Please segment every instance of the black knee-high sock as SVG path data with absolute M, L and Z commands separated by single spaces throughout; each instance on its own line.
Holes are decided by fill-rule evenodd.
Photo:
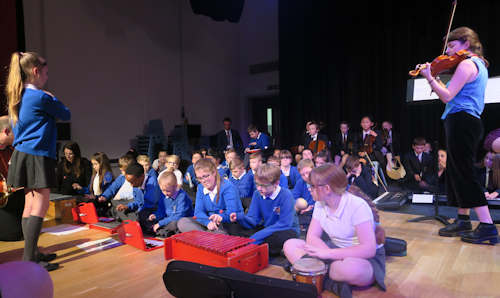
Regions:
M 36 216 L 30 216 L 27 221 L 25 239 L 25 244 L 23 258 L 24 261 L 30 261 L 37 262 L 36 256 L 38 248 L 37 249 L 38 238 L 41 231 L 42 226 L 43 222 L 43 218 Z
M 27 228 L 26 230 L 29 217 L 22 217 L 22 219 L 21 223 L 22 227 L 23 237 L 26 238 Z

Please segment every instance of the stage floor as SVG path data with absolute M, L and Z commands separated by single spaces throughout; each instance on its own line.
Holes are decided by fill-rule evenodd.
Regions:
M 386 293 L 374 287 L 366 290 L 355 290 L 352 295 L 359 297 L 500 297 L 500 246 L 474 245 L 461 242 L 458 238 L 445 238 L 437 236 L 437 230 L 443 226 L 436 221 L 431 221 L 416 223 L 407 223 L 408 219 L 417 217 L 413 215 L 381 212 L 381 219 L 388 236 L 404 239 L 408 242 L 408 257 L 387 257 Z M 47 252 L 56 252 L 61 268 L 50 273 L 54 283 L 55 297 L 171 297 L 165 288 L 162 279 L 167 263 L 163 256 L 163 249 L 146 252 L 124 245 L 105 250 L 86 252 L 76 246 L 93 240 L 108 238 L 109 234 L 96 230 L 85 230 L 68 235 L 58 236 L 45 233 L 40 236 L 39 245 Z M 17 242 L 0 242 L 0 263 L 22 259 L 23 241 Z M 272 265 L 258 273 L 266 276 L 291 280 L 291 275 L 278 266 Z M 332 293 L 324 292 L 323 297 L 336 297 Z

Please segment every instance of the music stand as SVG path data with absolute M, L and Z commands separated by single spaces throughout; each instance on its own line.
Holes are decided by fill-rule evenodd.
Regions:
M 439 215 L 439 209 L 438 211 L 439 202 L 438 195 L 433 195 L 434 215 L 430 216 L 424 216 L 408 220 L 408 222 L 418 222 L 428 220 L 436 220 L 440 222 L 446 226 L 450 224 L 448 220 L 449 220 L 449 217 Z

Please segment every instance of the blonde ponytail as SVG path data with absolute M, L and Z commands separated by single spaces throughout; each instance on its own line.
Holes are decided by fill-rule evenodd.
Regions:
M 40 67 L 46 64 L 41 61 L 40 57 L 37 53 L 31 52 L 24 53 L 14 52 L 11 57 L 6 87 L 5 91 L 8 105 L 8 114 L 13 126 L 17 123 L 19 115 L 19 107 L 21 102 L 24 83 L 33 79 L 32 69 L 35 67 Z
M 8 75 L 6 89 L 6 94 L 8 105 L 8 115 L 12 122 L 12 126 L 16 124 L 18 120 L 19 108 L 20 103 L 23 89 L 23 81 L 22 76 L 23 76 L 20 63 L 20 53 L 16 52 L 12 54 Z

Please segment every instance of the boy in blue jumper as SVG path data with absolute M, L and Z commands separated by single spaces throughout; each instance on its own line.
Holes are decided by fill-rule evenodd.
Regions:
M 255 125 L 250 125 L 247 130 L 250 137 L 249 143 L 246 149 L 245 148 L 245 153 L 250 153 L 251 150 L 257 150 L 261 151 L 269 148 L 270 144 L 270 141 L 269 136 L 264 133 L 259 131 Z
M 145 232 L 151 233 L 161 237 L 168 237 L 175 234 L 178 230 L 177 225 L 178 220 L 184 217 L 189 217 L 193 216 L 192 202 L 188 195 L 183 191 L 177 183 L 175 175 L 170 172 L 164 172 L 158 177 L 158 181 L 162 194 L 162 195 L 158 203 L 158 209 L 154 214 L 150 214 L 148 218 L 149 223 Z
M 278 167 L 279 169 L 281 165 L 281 161 L 279 157 L 273 156 L 269 156 L 267 160 L 267 164 L 270 164 Z M 280 187 L 289 189 L 288 188 L 288 180 L 285 176 L 280 169 L 280 179 L 279 183 Z
M 122 221 L 125 220 L 138 220 L 138 214 L 145 208 L 144 195 L 142 189 L 140 188 L 144 181 L 144 168 L 140 164 L 136 163 L 131 163 L 127 168 L 125 174 L 125 178 L 128 183 L 133 187 L 133 200 L 124 201 L 122 200 L 112 200 L 113 207 L 116 206 L 116 213 L 114 213 L 115 217 Z
M 125 183 L 126 179 L 125 178 L 125 172 L 128 166 L 133 162 L 135 163 L 134 159 L 128 155 L 125 155 L 119 158 L 119 167 L 121 175 L 117 177 L 109 187 L 99 196 L 98 201 L 102 203 L 104 202 L 108 202 L 113 199 L 132 199 L 132 193 L 131 189 L 125 193 L 123 190 L 119 195 L 118 193 Z M 120 194 L 124 194 L 122 198 L 120 198 Z M 130 186 L 129 184 L 126 185 Z
M 309 159 L 304 159 L 299 162 L 298 166 L 298 170 L 301 176 L 296 185 L 292 191 L 293 196 L 296 201 L 300 198 L 304 199 L 307 203 L 307 207 L 300 206 L 300 207 L 296 205 L 296 210 L 299 216 L 299 222 L 302 228 L 306 229 L 310 222 L 312 218 L 312 214 L 315 202 L 311 194 L 309 181 L 309 177 L 311 172 L 314 167 L 313 161 Z
M 192 164 L 187 168 L 186 173 L 184 179 L 184 183 L 189 186 L 190 189 L 194 189 L 196 192 L 197 187 L 199 183 L 196 178 L 196 176 L 194 170 L 194 165 L 198 160 L 202 158 L 201 152 L 195 150 L 192 154 Z
M 257 244 L 265 242 L 269 244 L 269 251 L 270 255 L 279 255 L 286 240 L 293 238 L 298 237 L 299 233 L 298 222 L 294 208 L 294 200 L 291 193 L 288 189 L 279 187 L 280 168 L 269 164 L 264 164 L 258 169 L 255 175 L 255 181 L 258 191 L 254 193 L 250 207 L 246 215 L 243 211 L 230 213 L 230 218 L 231 222 L 236 222 L 240 225 L 230 231 L 235 235 L 244 236 L 252 235 L 249 237 L 255 239 Z
M 200 181 L 197 193 L 194 214 L 194 218 L 190 217 L 181 218 L 178 222 L 178 228 L 180 232 L 185 232 L 194 230 L 205 231 L 209 231 L 221 233 L 227 233 L 226 230 L 231 223 L 229 219 L 229 215 L 234 212 L 242 212 L 243 210 L 237 188 L 229 181 L 220 177 L 215 164 L 210 158 L 202 158 L 194 166 L 197 179 Z
M 293 189 L 298 181 L 299 181 L 301 177 L 299 172 L 295 166 L 291 165 L 292 163 L 292 155 L 290 151 L 288 150 L 281 150 L 280 153 L 280 158 L 281 162 L 280 166 L 282 174 L 287 178 L 288 186 L 289 189 Z
M 253 175 L 245 171 L 244 164 L 240 158 L 236 157 L 237 158 L 233 158 L 229 165 L 231 173 L 229 180 L 232 184 L 238 188 L 239 194 L 240 199 L 241 199 L 244 210 L 247 210 L 250 205 L 251 199 L 253 195 L 254 190 L 253 189 L 254 182 L 253 181 Z

